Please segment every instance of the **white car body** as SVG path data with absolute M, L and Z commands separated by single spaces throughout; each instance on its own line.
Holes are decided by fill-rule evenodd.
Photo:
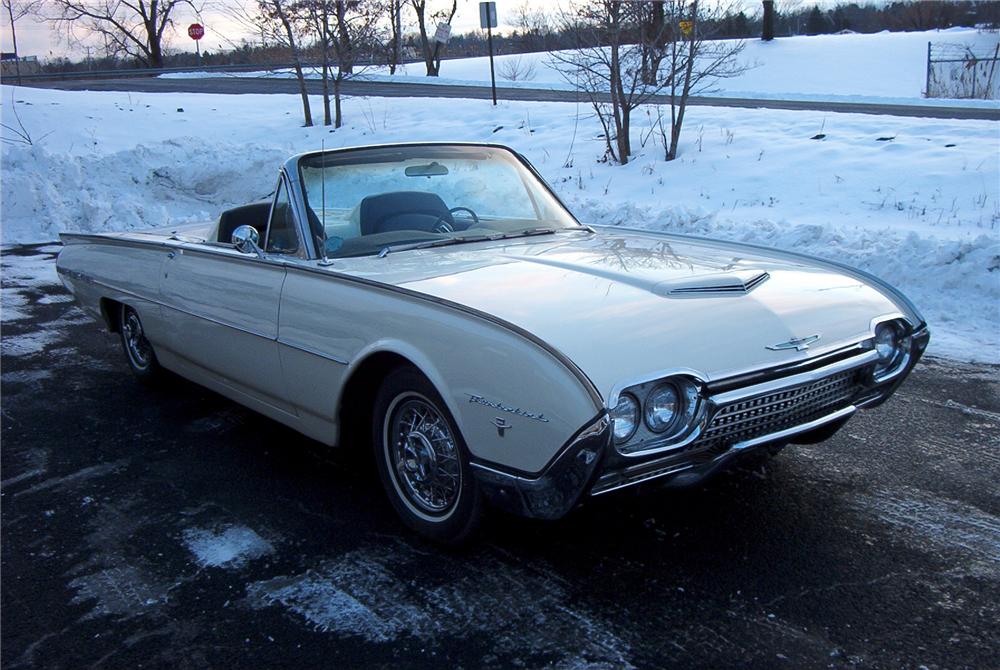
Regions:
M 171 230 L 94 235 L 66 234 L 57 267 L 63 282 L 87 311 L 115 326 L 110 314 L 117 304 L 134 308 L 161 365 L 329 445 L 344 443 L 363 432 L 373 388 L 389 366 L 404 360 L 424 374 L 441 396 L 467 444 L 475 474 L 488 498 L 512 511 L 547 519 L 561 516 L 587 496 L 651 480 L 678 483 L 699 482 L 743 451 L 824 437 L 858 409 L 883 402 L 907 375 L 928 343 L 928 330 L 920 313 L 898 291 L 861 272 L 826 261 L 753 246 L 618 228 L 599 228 L 328 260 L 306 242 L 305 203 L 294 179 L 300 155 L 281 168 L 302 230 L 304 252 L 297 257 L 239 252 L 212 224 Z M 639 428 L 632 447 L 615 444 L 608 415 L 624 393 L 641 394 L 662 380 L 680 376 L 698 385 L 698 417 L 671 443 Z M 876 327 L 893 322 L 907 344 L 896 369 L 874 378 Z M 731 419 L 760 426 L 722 434 L 716 418 L 728 406 Z M 353 420 L 361 432 L 344 434 Z

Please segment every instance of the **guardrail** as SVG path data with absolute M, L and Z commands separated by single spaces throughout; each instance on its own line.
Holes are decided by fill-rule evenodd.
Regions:
M 156 76 L 169 73 L 226 71 L 239 72 L 266 70 L 291 69 L 295 67 L 293 63 L 256 63 L 254 64 L 243 64 L 192 66 L 159 68 L 141 68 L 79 71 L 67 72 L 41 72 L 29 74 L 22 73 L 20 79 L 24 81 L 101 78 L 124 78 L 133 77 Z M 318 62 L 301 63 L 303 68 L 318 68 L 323 66 Z M 13 84 L 16 76 L 10 75 L 3 78 L 3 84 Z M 369 62 L 358 62 L 355 66 L 362 67 L 376 65 Z

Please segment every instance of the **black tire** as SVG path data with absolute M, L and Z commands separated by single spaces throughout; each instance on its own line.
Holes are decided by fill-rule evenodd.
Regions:
M 383 487 L 394 509 L 409 528 L 430 540 L 451 545 L 461 544 L 477 529 L 482 513 L 482 499 L 471 470 L 467 448 L 451 414 L 430 382 L 413 367 L 402 367 L 390 372 L 376 395 L 373 417 L 373 440 L 375 461 Z M 410 431 L 403 435 L 408 418 Z M 417 416 L 425 417 L 414 425 Z
M 159 382 L 163 376 L 163 370 L 158 361 L 152 346 L 144 334 L 140 318 L 136 310 L 129 305 L 122 305 L 118 312 L 118 329 L 126 360 L 134 375 L 143 383 L 152 385 Z

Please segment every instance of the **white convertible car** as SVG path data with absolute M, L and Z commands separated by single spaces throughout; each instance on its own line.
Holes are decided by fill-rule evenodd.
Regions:
M 615 227 L 589 227 L 578 222 L 525 159 L 504 146 L 436 143 L 353 148 L 297 155 L 282 165 L 273 199 L 224 212 L 217 223 L 162 231 L 65 235 L 57 271 L 81 305 L 120 335 L 129 366 L 144 381 L 171 370 L 325 443 L 356 449 L 371 444 L 385 490 L 406 525 L 438 541 L 459 541 L 474 528 L 485 501 L 523 515 L 554 520 L 590 497 L 648 482 L 684 485 L 700 482 L 746 453 L 772 454 L 788 443 L 812 443 L 828 438 L 857 411 L 884 402 L 912 369 L 930 340 L 919 311 L 901 293 L 868 274 L 832 262 L 767 248 Z

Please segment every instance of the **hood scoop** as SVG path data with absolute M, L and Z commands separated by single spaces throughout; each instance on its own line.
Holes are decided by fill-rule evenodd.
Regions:
M 674 280 L 669 280 L 657 283 L 653 288 L 653 292 L 662 296 L 675 298 L 728 296 L 733 297 L 747 294 L 769 279 L 770 275 L 766 272 L 758 270 L 745 270 L 730 272 L 704 275 Z

